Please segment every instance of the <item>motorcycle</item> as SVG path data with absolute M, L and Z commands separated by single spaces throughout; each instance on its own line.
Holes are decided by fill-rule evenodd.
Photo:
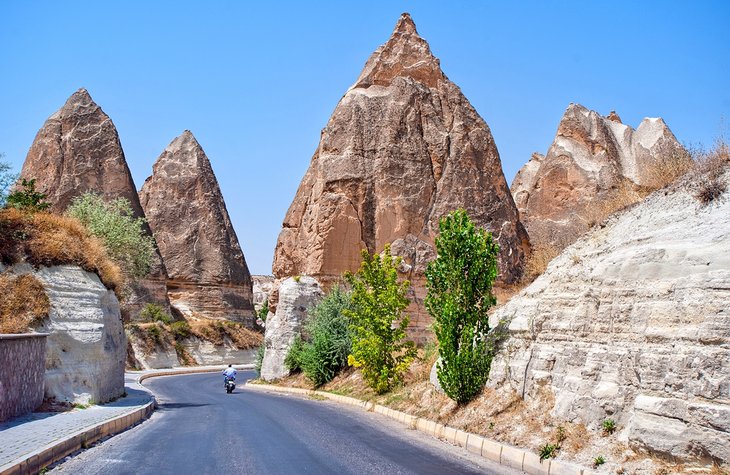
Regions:
M 235 379 L 231 377 L 225 377 L 224 382 L 225 389 L 228 394 L 232 393 L 235 388 Z

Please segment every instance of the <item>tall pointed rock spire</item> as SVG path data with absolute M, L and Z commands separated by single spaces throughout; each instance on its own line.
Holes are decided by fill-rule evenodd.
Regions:
M 464 207 L 475 222 L 493 232 L 500 245 L 500 278 L 504 283 L 520 279 L 525 253 L 529 244 L 504 177 L 498 152 L 489 128 L 458 88 L 443 73 L 427 42 L 419 36 L 410 15 L 404 14 L 400 18 L 389 40 L 372 54 L 356 82 L 342 98 L 322 132 L 319 145 L 284 220 L 275 253 L 273 272 L 279 278 L 300 274 L 315 276 L 325 285 L 339 278 L 343 272 L 358 270 L 361 248 L 380 253 L 386 243 L 391 243 L 394 252 L 404 257 L 404 271 L 412 283 L 414 305 L 410 310 L 413 336 L 426 335 L 430 321 L 423 306 L 425 291 L 423 272 L 428 261 L 435 256 L 433 245 L 440 217 Z
M 208 158 L 200 145 L 191 132 L 186 130 L 171 142 L 159 157 L 153 167 L 153 174 L 145 182 L 140 193 L 141 202 L 159 247 L 169 274 L 168 287 L 171 304 L 187 317 L 196 317 L 230 319 L 253 324 L 253 298 L 252 281 L 245 259 L 229 217 L 222 194 Z

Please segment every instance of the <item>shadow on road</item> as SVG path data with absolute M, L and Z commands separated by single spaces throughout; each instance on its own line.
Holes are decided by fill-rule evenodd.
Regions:
M 167 410 L 183 408 L 198 407 L 208 406 L 209 404 L 184 403 L 183 403 L 162 403 L 157 406 L 158 410 Z

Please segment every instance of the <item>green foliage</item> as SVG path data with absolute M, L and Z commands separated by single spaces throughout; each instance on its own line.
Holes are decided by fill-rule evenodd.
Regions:
M 259 318 L 264 322 L 265 322 L 269 312 L 269 303 L 268 298 L 266 298 L 262 306 L 259 310 L 257 314 L 258 318 Z
M 11 165 L 3 161 L 4 155 L 0 153 L 0 208 L 5 206 L 8 190 L 17 179 L 17 175 L 12 173 L 11 170 L 12 170 Z
M 261 374 L 261 370 L 265 352 L 265 344 L 262 343 L 258 348 L 257 350 L 255 362 L 255 370 L 258 376 L 259 378 Z
M 284 365 L 292 372 L 297 372 L 301 371 L 302 354 L 304 347 L 304 342 L 299 334 L 297 335 L 294 340 L 284 361 Z
M 553 458 L 557 456 L 557 451 L 561 448 L 557 445 L 547 443 L 541 447 L 540 447 L 539 451 L 540 461 L 547 460 L 545 459 Z
M 188 338 L 191 334 L 191 328 L 187 321 L 177 321 L 170 323 L 169 328 L 171 333 L 176 340 L 182 340 Z
M 604 456 L 600 455 L 596 457 L 593 462 L 593 468 L 597 468 L 602 465 L 606 463 L 606 460 Z
M 350 331 L 351 320 L 344 312 L 352 308 L 350 294 L 336 287 L 315 306 L 309 309 L 308 316 L 304 326 L 305 341 L 298 356 L 299 360 L 299 366 L 309 380 L 316 386 L 320 386 L 332 380 L 342 368 L 346 367 L 352 344 L 352 337 Z
M 610 419 L 605 419 L 602 423 L 602 428 L 604 433 L 608 435 L 612 434 L 616 429 L 617 428 L 614 420 L 609 418 Z
M 426 271 L 428 293 L 425 302 L 426 308 L 434 320 L 433 328 L 439 343 L 440 362 L 437 371 L 439 383 L 447 395 L 460 404 L 470 401 L 480 393 L 487 381 L 493 356 L 493 346 L 489 338 L 488 309 L 497 302 L 491 290 L 497 274 L 497 256 L 500 248 L 493 240 L 492 235 L 484 229 L 477 229 L 464 210 L 458 210 L 439 220 L 440 235 L 435 239 L 437 259 L 430 263 Z
M 22 189 L 13 192 L 8 195 L 6 201 L 6 206 L 30 212 L 46 211 L 50 206 L 49 202 L 45 202 L 46 194 L 40 192 L 35 189 L 35 179 L 25 180 L 27 179 L 22 179 L 21 184 Z
M 67 214 L 80 220 L 87 228 L 91 234 L 100 238 L 104 243 L 111 257 L 117 262 L 127 275 L 138 278 L 146 276 L 150 269 L 155 248 L 153 238 L 144 231 L 145 218 L 134 218 L 130 203 L 125 198 L 119 198 L 106 203 L 101 196 L 91 193 L 87 193 L 74 200 L 67 210 Z
M 160 305 L 152 303 L 147 303 L 144 308 L 140 312 L 140 316 L 143 320 L 147 322 L 156 322 L 158 321 L 164 324 L 170 324 L 173 322 L 173 318 L 165 312 L 164 308 Z M 188 323 L 184 322 L 180 322 L 183 323 Z
M 402 380 L 403 375 L 417 354 L 414 342 L 405 340 L 409 317 L 401 314 L 409 303 L 406 294 L 409 284 L 408 280 L 400 283 L 397 279 L 397 267 L 400 263 L 400 258 L 392 258 L 390 251 L 390 245 L 386 245 L 383 255 L 370 255 L 366 250 L 362 251 L 362 262 L 357 274 L 346 273 L 345 278 L 352 288 L 352 310 L 346 310 L 345 314 L 352 320 L 351 330 L 353 335 L 352 351 L 348 358 L 348 364 L 357 367 L 361 367 L 364 380 L 378 394 L 385 393 Z
M 156 324 L 151 326 L 146 329 L 147 335 L 152 341 L 156 345 L 161 345 L 163 340 L 162 335 L 162 331 L 160 327 Z

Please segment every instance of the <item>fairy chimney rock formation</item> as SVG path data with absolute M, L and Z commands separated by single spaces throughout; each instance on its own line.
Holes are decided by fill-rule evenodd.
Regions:
M 172 306 L 185 316 L 236 320 L 252 325 L 254 320 L 252 280 L 217 181 L 207 156 L 191 132 L 187 130 L 173 140 L 159 157 L 153 167 L 153 173 L 145 182 L 140 193 L 141 201 L 168 271 L 168 293 Z
M 124 154 L 116 128 L 110 118 L 93 100 L 85 88 L 81 88 L 73 94 L 59 110 L 49 117 L 36 135 L 22 168 L 21 177 L 36 180 L 36 189 L 44 193 L 54 212 L 63 213 L 75 198 L 87 192 L 99 194 L 107 200 L 123 198 L 129 201 L 135 218 L 145 216 L 129 169 Z M 166 273 L 159 254 L 155 251 L 150 274 L 145 278 L 133 284 L 132 293 L 123 306 L 123 313 L 133 318 L 146 303 L 158 303 L 164 307 L 168 306 L 165 287 Z
M 645 118 L 636 129 L 622 123 L 615 110 L 605 117 L 578 104 L 570 104 L 560 122 L 556 136 L 546 155 L 534 154 L 518 173 L 512 183 L 511 190 L 520 213 L 520 218 L 526 227 L 533 245 L 554 247 L 559 250 L 567 246 L 588 229 L 590 222 L 590 205 L 610 200 L 614 193 L 622 187 L 637 189 L 650 184 L 651 180 L 649 169 L 656 160 L 673 160 L 686 152 L 661 118 Z
M 422 272 L 427 261 L 435 256 L 433 243 L 441 216 L 463 207 L 475 222 L 493 232 L 500 244 L 500 280 L 510 283 L 520 278 L 528 240 L 502 171 L 499 155 L 489 128 L 455 84 L 444 75 L 427 42 L 419 36 L 410 15 L 402 14 L 390 39 L 372 54 L 354 85 L 347 90 L 322 132 L 320 142 L 285 218 L 275 251 L 273 273 L 278 278 L 301 274 L 315 276 L 326 286 L 344 272 L 358 270 L 361 249 L 380 253 L 386 243 L 393 243 L 393 250 L 405 258 L 416 304 L 410 310 L 413 328 L 424 330 L 429 321 L 422 304 L 425 293 Z

